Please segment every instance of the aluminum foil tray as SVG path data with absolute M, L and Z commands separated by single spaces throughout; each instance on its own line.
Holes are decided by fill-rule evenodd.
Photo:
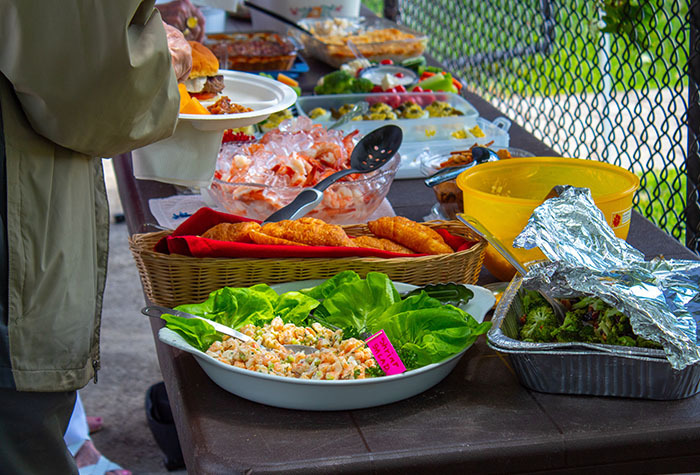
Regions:
M 487 344 L 494 350 L 507 354 L 520 381 L 524 386 L 536 391 L 548 393 L 627 397 L 660 400 L 674 400 L 692 396 L 700 392 L 700 365 L 689 366 L 680 371 L 673 369 L 661 350 L 645 348 L 634 348 L 601 344 L 571 343 L 533 343 L 518 340 L 519 319 L 523 312 L 521 301 L 521 280 L 517 275 L 511 282 L 500 300 L 492 318 L 493 326 L 487 334 Z

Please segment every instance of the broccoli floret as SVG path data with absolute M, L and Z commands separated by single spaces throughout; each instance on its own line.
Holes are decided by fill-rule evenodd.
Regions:
M 636 343 L 635 338 L 633 338 L 629 336 L 622 336 L 618 338 L 617 337 L 615 345 L 616 344 L 622 346 L 632 347 L 636 346 Z
M 624 324 L 626 317 L 620 312 L 614 308 L 608 306 L 605 310 L 598 313 L 597 325 L 598 333 L 602 342 L 610 344 L 618 344 L 620 337 L 625 336 L 628 332 Z
M 552 332 L 557 328 L 558 324 L 555 314 L 549 305 L 537 307 L 528 312 L 525 323 L 521 329 L 520 336 L 523 341 L 538 342 L 547 342 L 552 340 Z
M 539 292 L 531 290 L 525 290 L 525 294 L 523 295 L 522 302 L 523 308 L 525 313 L 528 314 L 532 309 L 543 306 L 549 306 L 549 305 L 542 295 Z
M 363 93 L 370 92 L 374 85 L 369 79 L 365 78 L 353 78 L 351 89 L 351 93 Z
M 644 348 L 648 348 L 659 349 L 663 348 L 661 345 L 653 341 L 644 338 L 640 336 L 637 336 L 635 342 L 635 346 Z
M 342 70 L 338 70 L 321 77 L 313 90 L 318 94 L 332 94 L 361 93 L 368 92 L 372 89 L 373 85 L 367 78 L 357 78 L 347 72 Z
M 566 313 L 564 321 L 561 326 L 553 331 L 552 334 L 558 342 L 570 342 L 579 341 L 579 334 L 584 326 L 577 313 L 570 311 Z
M 572 309 L 577 310 L 583 310 L 602 311 L 610 307 L 605 302 L 598 298 L 590 296 L 586 296 L 581 298 L 580 300 L 572 305 Z

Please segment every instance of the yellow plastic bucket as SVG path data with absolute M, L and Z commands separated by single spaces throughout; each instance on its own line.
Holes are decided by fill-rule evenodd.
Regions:
M 457 185 L 463 191 L 464 214 L 475 218 L 505 245 L 510 247 L 521 263 L 544 259 L 543 254 L 537 249 L 527 250 L 512 247 L 513 240 L 522 231 L 535 208 L 541 204 L 552 188 L 557 185 L 568 185 L 589 188 L 596 206 L 603 212 L 606 220 L 619 238 L 626 239 L 629 229 L 633 196 L 639 185 L 639 178 L 629 171 L 617 166 L 592 160 L 554 157 L 524 157 L 481 164 L 465 171 L 457 177 Z M 497 258 L 489 247 L 486 261 L 487 267 L 498 279 L 509 280 L 514 271 L 509 265 L 507 274 L 502 268 L 495 272 L 489 266 L 489 250 L 492 261 Z

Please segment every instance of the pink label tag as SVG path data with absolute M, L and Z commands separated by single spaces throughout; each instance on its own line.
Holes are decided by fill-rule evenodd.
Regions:
M 393 346 L 383 330 L 381 330 L 365 340 L 377 362 L 386 375 L 398 374 L 407 371 L 405 367 Z

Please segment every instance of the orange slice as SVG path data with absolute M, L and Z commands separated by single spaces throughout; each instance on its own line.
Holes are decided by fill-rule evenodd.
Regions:
M 210 112 L 200 103 L 198 99 L 193 97 L 180 109 L 180 113 L 187 114 L 195 114 L 210 115 Z
M 191 97 L 189 93 L 188 93 L 184 84 L 180 83 L 179 82 L 178 87 L 178 88 L 180 96 L 180 112 L 182 112 L 182 110 L 186 104 L 190 101 Z

